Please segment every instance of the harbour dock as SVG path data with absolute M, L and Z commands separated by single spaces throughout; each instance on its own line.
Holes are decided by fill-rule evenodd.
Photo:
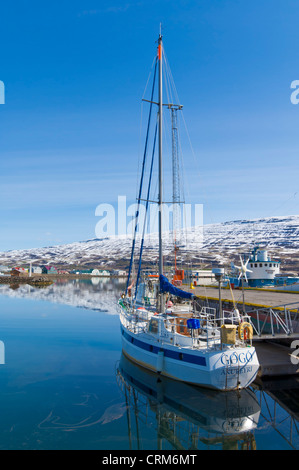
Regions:
M 299 307 L 299 292 L 297 293 L 293 292 L 277 291 L 270 289 L 244 289 L 245 305 L 257 307 L 275 307 L 281 305 L 297 303 Z M 198 286 L 194 286 L 194 289 L 188 288 L 185 290 L 192 291 L 196 297 L 217 300 L 219 299 L 219 289 L 216 287 Z M 221 297 L 223 302 L 227 301 L 231 302 L 235 301 L 239 306 L 243 303 L 242 289 L 235 289 L 231 290 L 226 288 L 221 290 Z

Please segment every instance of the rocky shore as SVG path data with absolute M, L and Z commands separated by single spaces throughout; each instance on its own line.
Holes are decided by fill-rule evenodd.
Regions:
M 35 286 L 37 286 L 44 285 L 42 286 L 51 285 L 54 281 L 50 279 L 43 276 L 37 276 L 33 277 L 25 276 L 1 276 L 0 279 L 0 284 L 9 284 L 13 286 L 19 285 L 22 284 L 27 284 Z

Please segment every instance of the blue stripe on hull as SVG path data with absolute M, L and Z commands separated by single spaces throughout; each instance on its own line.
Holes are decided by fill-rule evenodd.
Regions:
M 201 356 L 188 354 L 184 352 L 179 352 L 168 349 L 162 347 L 158 347 L 142 341 L 136 338 L 129 334 L 122 328 L 122 334 L 126 340 L 130 342 L 136 346 L 151 353 L 156 354 L 161 351 L 163 352 L 165 357 L 190 363 L 195 364 L 202 366 L 206 366 L 206 358 Z

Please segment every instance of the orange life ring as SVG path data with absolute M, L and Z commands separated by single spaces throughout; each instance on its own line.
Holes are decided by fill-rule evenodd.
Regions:
M 253 330 L 252 325 L 248 322 L 243 322 L 239 324 L 238 331 L 239 339 L 242 340 L 251 340 L 253 336 Z

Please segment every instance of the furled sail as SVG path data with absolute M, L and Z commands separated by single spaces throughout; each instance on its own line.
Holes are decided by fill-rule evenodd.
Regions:
M 160 275 L 160 288 L 163 293 L 167 292 L 172 294 L 178 297 L 190 300 L 194 299 L 194 295 L 190 293 L 184 291 L 176 287 L 168 281 L 168 280 L 164 275 Z

